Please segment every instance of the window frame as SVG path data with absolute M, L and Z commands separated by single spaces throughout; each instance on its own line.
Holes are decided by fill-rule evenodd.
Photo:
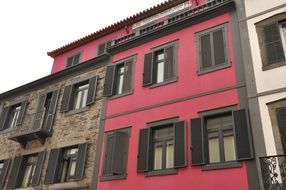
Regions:
M 122 132 L 126 132 L 128 137 L 127 138 L 126 153 L 124 163 L 123 168 L 124 166 L 124 170 L 123 174 L 104 174 L 104 169 L 106 166 L 106 158 L 104 158 L 103 159 L 102 165 L 101 172 L 100 180 L 103 181 L 115 180 L 124 179 L 127 177 L 128 156 L 129 148 L 129 140 L 131 133 L 131 127 L 125 127 L 127 128 L 122 128 L 111 131 L 106 132 L 105 135 L 104 143 L 105 143 L 103 156 L 105 157 L 105 156 L 107 153 L 107 148 L 106 146 L 107 142 L 107 138 L 113 136 L 113 144 L 115 140 L 115 135 L 116 131 Z M 112 161 L 114 152 L 114 147 L 112 147 L 112 152 L 111 159 Z
M 35 173 L 36 166 L 37 164 L 38 156 L 37 154 L 34 154 L 30 155 L 24 156 L 26 161 L 25 160 L 24 169 L 23 167 L 24 171 L 23 176 L 21 180 L 21 186 L 19 187 L 24 188 L 32 187 L 33 185 L 33 177 Z M 28 181 L 25 187 L 24 185 L 23 185 L 25 177 L 26 171 L 28 166 L 31 166 L 31 171 L 29 172 L 27 178 L 28 176 Z M 33 158 L 36 160 L 29 161 L 29 158 Z
M 64 148 L 62 151 L 63 151 L 62 155 L 63 153 L 62 159 L 60 165 L 60 172 L 59 176 L 58 183 L 63 183 L 75 181 L 74 176 L 71 177 L 70 174 L 72 162 L 75 161 L 77 165 L 78 151 L 78 146 L 73 146 L 71 147 Z M 67 154 L 69 150 L 74 150 L 72 149 L 77 149 L 77 152 L 71 155 L 69 155 Z M 64 176 L 63 177 L 64 163 L 67 162 L 68 164 L 65 172 L 66 172 Z M 75 174 L 76 173 L 72 174 L 75 175 Z M 65 177 L 64 178 L 64 179 L 61 178 Z M 76 165 L 75 166 L 76 168 Z
M 204 74 L 215 71 L 227 68 L 231 66 L 230 56 L 229 53 L 229 49 L 228 34 L 229 30 L 228 27 L 228 23 L 225 23 L 218 25 L 195 33 L 196 37 L 197 49 L 197 74 L 199 75 Z M 201 47 L 201 37 L 206 35 L 208 34 L 212 36 L 213 36 L 213 33 L 221 29 L 222 29 L 223 35 L 224 44 L 223 45 L 225 49 L 224 53 L 225 57 L 225 63 L 216 65 L 215 63 L 213 39 L 212 37 L 210 38 L 211 48 L 210 46 L 211 52 L 211 66 L 207 68 L 201 68 L 202 64 Z
M 82 51 L 75 53 L 74 54 L 69 56 L 66 58 L 65 69 L 72 67 L 81 63 L 82 55 Z M 78 63 L 74 63 L 74 60 L 76 56 L 78 56 L 79 54 L 79 59 Z M 68 66 L 68 61 L 71 57 L 72 58 L 72 62 L 71 66 Z

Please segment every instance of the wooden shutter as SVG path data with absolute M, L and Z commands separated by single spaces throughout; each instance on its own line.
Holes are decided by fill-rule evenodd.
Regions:
M 110 40 L 106 42 L 106 48 L 110 47 L 112 44 L 112 40 Z M 105 51 L 106 53 L 106 50 Z
M 87 99 L 86 104 L 87 106 L 93 104 L 95 101 L 96 92 L 97 84 L 97 77 L 95 77 L 97 76 L 93 77 L 90 79 L 89 80 L 89 86 Z
M 199 38 L 200 48 L 200 68 L 202 69 L 206 69 L 212 66 L 212 60 L 211 43 L 211 38 L 210 34 L 205 34 L 207 35 L 204 35 Z
M 149 129 L 147 128 L 145 129 L 140 129 L 139 138 L 138 154 L 137 159 L 137 172 L 144 172 L 148 171 L 149 167 L 148 163 L 149 157 L 148 159 L 149 153 L 148 155 L 149 151 Z
M 45 157 L 45 152 L 39 152 L 37 156 L 37 160 L 34 173 L 32 180 L 32 181 L 31 185 L 33 186 L 37 186 L 39 184 L 41 177 L 41 175 L 43 168 Z
M 98 50 L 97 55 L 99 56 L 105 53 L 106 46 L 106 42 L 98 45 Z
M 16 125 L 18 126 L 22 124 L 26 108 L 27 102 L 27 100 L 26 100 L 22 102 L 21 105 L 20 113 L 19 114 Z
M 179 121 L 181 122 L 176 122 L 174 125 L 174 132 L 175 130 L 174 137 L 175 135 L 174 142 L 174 166 L 175 168 L 184 167 L 186 166 L 186 141 L 185 122 L 183 121 Z
M 164 74 L 164 81 L 172 79 L 174 79 L 175 75 L 175 46 L 173 45 L 168 47 L 165 50 L 165 57 Z
M 11 107 L 6 107 L 4 108 L 3 108 L 0 118 L 0 131 L 5 129 L 6 128 L 5 124 L 6 125 L 7 120 L 9 113 L 8 115 L 10 108 Z
M 69 85 L 64 88 L 64 92 L 62 100 L 61 107 L 60 111 L 62 112 L 66 112 L 69 111 L 70 107 L 71 98 L 73 89 L 73 86 L 71 85 Z
M 124 174 L 125 172 L 125 165 L 127 153 L 127 152 L 128 132 L 116 131 L 115 133 L 115 137 L 113 149 L 113 156 L 111 169 L 113 174 Z
M 40 97 L 38 99 L 38 103 L 35 115 L 34 114 L 33 128 L 36 129 L 41 127 L 42 120 L 44 116 L 44 108 L 46 100 L 47 94 L 42 94 L 44 95 L 40 95 Z
M 9 178 L 7 184 L 6 189 L 11 190 L 9 189 L 14 189 L 20 186 L 20 181 L 23 171 L 24 173 L 23 168 L 22 168 L 25 162 L 25 158 L 21 156 L 16 156 L 13 162 L 12 169 L 11 169 Z
M 48 114 L 45 125 L 45 129 L 46 131 L 51 132 L 52 130 L 54 118 L 56 112 L 58 96 L 59 96 L 59 89 L 55 90 L 54 89 L 52 96 L 50 106 L 48 112 Z
M 61 162 L 62 154 L 62 150 L 60 149 L 52 149 L 50 153 L 48 164 L 48 165 L 45 176 L 44 183 L 45 184 L 52 184 L 56 182 L 59 174 L 60 169 L 59 167 Z
M 5 182 L 9 167 L 10 163 L 10 159 L 7 159 L 3 161 L 3 166 L 2 170 L 0 174 L 0 190 L 5 189 L 3 188 L 5 183 Z
M 285 155 L 286 153 L 286 107 L 281 108 L 277 109 L 277 115 L 279 130 L 282 144 L 284 152 Z
M 85 164 L 86 160 L 87 147 L 88 147 L 87 143 L 82 143 L 84 144 L 79 144 L 78 149 L 78 151 L 77 160 L 75 173 L 74 180 L 78 181 L 79 180 L 83 179 L 84 175 Z
M 235 127 L 235 136 L 236 140 L 237 158 L 239 160 L 252 159 L 253 157 L 253 152 L 251 136 L 250 128 L 247 119 L 247 115 L 246 110 L 242 109 L 244 110 L 238 110 L 233 112 L 234 121 Z
M 265 26 L 264 27 L 265 46 L 266 49 L 268 64 L 274 63 L 285 60 L 283 48 L 280 34 L 279 29 L 278 23 L 276 22 L 269 25 Z
M 225 54 L 226 48 L 226 44 L 224 38 L 224 33 L 225 33 L 224 29 L 220 29 L 218 30 L 213 32 L 213 42 L 214 48 L 213 46 L 214 55 L 215 61 L 214 59 L 214 64 L 216 65 L 225 64 L 226 62 L 226 58 Z
M 105 146 L 104 163 L 103 171 L 103 175 L 108 175 L 112 174 L 111 172 L 112 158 L 114 142 L 114 134 L 107 134 L 106 139 Z
M 67 59 L 66 68 L 70 68 L 69 67 L 73 66 L 73 58 L 75 57 L 71 56 L 73 57 L 70 57 Z
M 144 66 L 143 81 L 143 86 L 151 85 L 153 83 L 152 79 L 153 81 L 153 53 L 147 53 L 149 54 L 145 54 L 144 62 Z
M 113 94 L 113 86 L 114 82 L 115 70 L 115 66 L 113 65 L 109 65 L 111 66 L 107 66 L 106 71 L 105 80 L 104 89 L 103 96 L 112 96 Z
M 73 65 L 79 64 L 80 60 L 80 55 L 82 54 L 79 53 L 75 55 L 74 54 Z
M 191 165 L 201 165 L 205 163 L 204 145 L 204 137 L 205 139 L 204 131 L 201 118 L 194 118 L 196 119 L 191 119 L 191 158 L 192 160 Z
M 132 84 L 133 76 L 132 78 L 133 70 L 133 62 L 132 60 L 128 60 L 125 64 L 124 68 L 124 72 L 123 87 L 123 93 L 126 92 L 130 92 L 132 89 Z

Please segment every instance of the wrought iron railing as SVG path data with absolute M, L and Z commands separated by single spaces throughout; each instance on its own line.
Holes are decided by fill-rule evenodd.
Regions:
M 261 167 L 262 171 L 263 182 L 265 190 L 286 190 L 286 155 L 278 155 L 276 156 L 272 156 L 260 158 Z

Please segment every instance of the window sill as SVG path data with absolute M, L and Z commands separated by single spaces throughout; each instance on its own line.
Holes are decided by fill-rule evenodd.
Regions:
M 177 82 L 178 78 L 179 77 L 175 77 L 175 78 L 162 82 L 153 84 L 151 85 L 150 86 L 151 89 L 154 88 L 166 85 L 172 83 Z
M 110 97 L 111 100 L 119 98 L 133 94 L 133 91 L 135 90 L 133 90 L 120 94 L 114 95 Z
M 83 112 L 88 111 L 89 110 L 89 106 L 88 106 L 81 108 L 69 111 L 65 113 L 65 116 L 69 116 Z
M 232 162 L 216 163 L 209 164 L 202 166 L 202 170 L 204 171 L 211 170 L 221 169 L 234 168 L 242 167 L 242 163 L 240 162 L 234 161 L 230 161 Z
M 117 175 L 105 176 L 101 176 L 100 181 L 108 181 L 115 180 L 126 179 L 127 175 L 128 174 L 125 174 L 121 175 Z
M 34 190 L 34 187 L 18 187 L 20 188 L 15 188 L 18 190 Z
M 231 62 L 229 63 L 220 65 L 211 67 L 206 69 L 204 69 L 197 71 L 197 75 L 201 75 L 205 74 L 219 70 L 224 69 L 230 67 L 231 67 Z
M 89 186 L 87 185 L 80 185 L 76 182 L 64 182 L 66 183 L 61 183 L 48 185 L 48 189 L 55 190 L 65 190 L 70 189 L 70 190 L 74 189 L 75 190 L 88 189 Z
M 178 174 L 177 169 L 173 169 L 173 168 L 171 169 L 156 170 L 147 172 L 146 171 L 145 176 L 148 177 L 155 176 L 170 175 L 177 174 L 177 172 Z
M 263 65 L 262 67 L 262 71 L 264 71 L 276 68 L 281 67 L 286 65 L 286 61 L 282 61 L 280 62 L 274 63 L 266 65 Z

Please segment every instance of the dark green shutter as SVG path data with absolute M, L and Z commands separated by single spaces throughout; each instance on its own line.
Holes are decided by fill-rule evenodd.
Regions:
M 237 155 L 237 159 L 240 160 L 250 159 L 253 158 L 253 152 L 251 136 L 250 128 L 249 123 L 247 118 L 247 114 L 246 110 L 242 109 L 244 110 L 238 110 L 233 112 L 234 121 L 235 127 L 235 135 L 236 141 Z
M 21 156 L 16 156 L 13 162 L 12 169 L 11 169 L 9 177 L 6 188 L 7 190 L 14 189 L 20 186 L 21 178 L 24 171 L 23 170 L 23 166 L 25 162 L 25 158 Z
M 184 167 L 186 166 L 186 135 L 185 122 L 183 121 L 179 121 L 181 122 L 176 122 L 174 125 L 174 132 L 175 130 L 174 137 L 175 135 L 174 142 L 174 166 L 175 168 Z
M 147 128 L 145 129 L 140 129 L 139 138 L 138 154 L 137 159 L 137 172 L 144 172 L 148 171 L 149 167 L 149 162 L 148 164 L 149 157 L 148 159 L 149 147 L 149 129 Z
M 113 156 L 111 169 L 113 174 L 124 174 L 125 170 L 125 164 L 127 153 L 127 152 L 128 132 L 116 131 L 115 133 L 115 137 L 113 149 Z
M 67 59 L 66 68 L 70 68 L 69 67 L 73 66 L 73 58 L 75 57 L 71 56 L 73 57 L 70 57 Z
M 3 161 L 3 166 L 2 170 L 0 174 L 0 190 L 5 189 L 3 188 L 5 183 L 6 177 L 7 176 L 10 163 L 10 159 L 7 159 Z
M 277 115 L 278 123 L 280 134 L 282 144 L 284 152 L 285 155 L 286 153 L 286 107 L 281 108 L 277 109 Z
M 82 143 L 84 144 L 79 144 L 78 148 L 78 152 L 76 166 L 74 180 L 78 181 L 79 180 L 83 179 L 84 175 L 85 164 L 86 160 L 87 148 L 88 147 L 87 143 Z
M 114 134 L 107 134 L 106 138 L 105 147 L 104 162 L 103 173 L 103 177 L 104 175 L 108 175 L 112 174 L 111 172 L 112 158 L 114 142 Z
M 218 30 L 213 32 L 213 36 L 214 54 L 214 59 L 215 57 L 214 64 L 216 65 L 225 64 L 226 62 L 226 58 L 225 54 L 226 48 L 225 50 L 226 44 L 224 38 L 224 29 L 220 29 Z
M 98 45 L 98 50 L 97 55 L 99 56 L 105 53 L 106 46 L 106 42 Z
M 73 86 L 71 85 L 69 85 L 64 88 L 64 92 L 62 100 L 61 107 L 60 111 L 62 112 L 66 112 L 69 111 L 70 107 L 71 98 L 73 89 Z
M 115 78 L 115 66 L 113 65 L 109 65 L 111 66 L 107 66 L 106 71 L 105 79 L 104 88 L 103 96 L 112 96 L 113 94 L 114 76 Z
M 39 152 L 37 156 L 37 160 L 34 172 L 34 175 L 33 176 L 31 185 L 33 186 L 37 186 L 39 184 L 41 177 L 41 175 L 43 168 L 45 157 L 45 152 Z
M 95 77 L 97 76 L 93 77 L 90 79 L 89 80 L 89 86 L 87 98 L 86 104 L 87 106 L 93 104 L 95 101 L 96 94 L 97 82 L 97 77 Z
M 264 26 L 264 33 L 265 41 L 265 45 L 268 61 L 269 64 L 279 62 L 285 60 L 283 47 L 282 44 L 278 23 L 277 22 L 266 26 Z
M 73 56 L 74 57 L 73 61 L 73 65 L 79 64 L 80 60 L 80 56 L 81 54 L 80 53 Z
M 165 57 L 164 74 L 164 81 L 172 79 L 174 79 L 175 75 L 175 46 L 173 45 L 171 46 L 166 48 L 165 51 Z
M 55 90 L 54 89 L 52 96 L 50 106 L 48 112 L 48 114 L 45 125 L 45 129 L 46 131 L 51 132 L 52 130 L 54 118 L 56 112 L 58 96 L 59 96 L 59 89 Z
M 57 182 L 59 175 L 60 170 L 60 166 L 62 155 L 62 150 L 60 149 L 53 149 L 50 151 L 49 162 L 48 160 L 48 165 L 45 176 L 44 183 L 45 184 L 52 184 Z
M 202 36 L 201 35 L 199 39 L 200 47 L 200 68 L 203 69 L 201 70 L 206 69 L 212 66 L 212 59 L 211 42 L 211 38 L 210 34 L 206 34 Z
M 42 126 L 40 126 L 42 122 L 42 120 L 44 116 L 44 110 L 45 112 L 44 108 L 46 100 L 47 94 L 42 94 L 44 95 L 40 95 L 40 97 L 38 99 L 38 103 L 35 115 L 34 114 L 33 128 L 36 129 L 40 128 Z
M 16 125 L 17 125 L 17 126 L 22 124 L 24 116 L 26 110 L 27 100 L 26 100 L 22 102 L 21 105 L 20 113 L 19 114 Z
M 3 108 L 0 118 L 0 131 L 5 129 L 7 127 L 5 126 L 6 124 L 9 113 L 10 107 L 6 107 L 4 108 Z
M 147 53 L 149 54 L 145 54 L 144 62 L 144 66 L 143 81 L 143 86 L 151 85 L 153 83 L 152 79 L 153 81 L 153 53 Z
M 201 165 L 205 163 L 204 144 L 204 131 L 201 118 L 194 118 L 196 119 L 191 119 L 191 159 L 191 165 Z
M 133 62 L 132 60 L 128 60 L 125 64 L 124 68 L 124 72 L 123 87 L 123 93 L 128 92 L 130 92 L 132 89 L 132 84 L 133 76 L 132 78 L 133 70 Z

